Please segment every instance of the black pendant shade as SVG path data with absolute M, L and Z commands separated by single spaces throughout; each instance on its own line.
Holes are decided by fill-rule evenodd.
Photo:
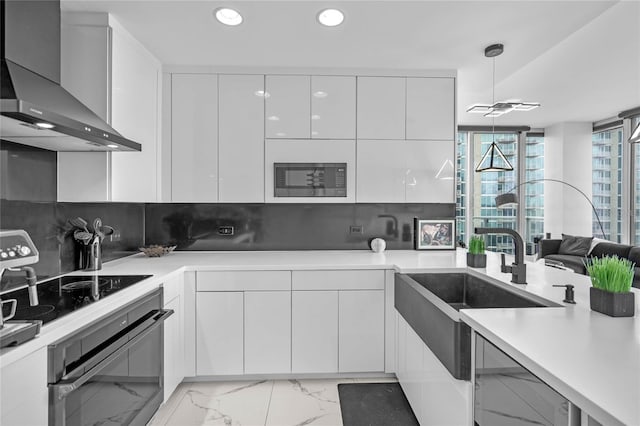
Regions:
M 507 159 L 498 146 L 494 141 L 490 146 L 486 153 L 483 156 L 475 170 L 476 172 L 495 171 L 510 171 L 514 170 L 512 165 Z

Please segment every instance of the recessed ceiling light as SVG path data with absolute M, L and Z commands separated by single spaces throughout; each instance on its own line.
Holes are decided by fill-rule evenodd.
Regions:
M 224 7 L 223 8 L 219 8 L 215 10 L 215 16 L 218 21 L 226 25 L 232 26 L 236 26 L 242 23 L 243 19 L 239 12 L 233 9 Z
M 50 123 L 44 122 L 38 122 L 34 124 L 41 129 L 50 129 L 54 128 L 54 125 Z
M 334 9 L 325 9 L 318 14 L 317 18 L 320 24 L 327 26 L 332 27 L 339 25 L 344 21 L 344 14 L 340 10 Z
M 313 96 L 317 98 L 326 98 L 328 95 L 328 93 L 323 91 L 317 91 L 313 93 Z
M 267 120 L 272 121 L 278 121 L 281 119 L 278 116 L 272 115 L 273 116 L 269 116 L 268 115 Z
M 315 115 L 311 115 L 311 119 L 314 120 L 320 120 L 321 118 L 321 116 L 317 114 L 313 114 Z

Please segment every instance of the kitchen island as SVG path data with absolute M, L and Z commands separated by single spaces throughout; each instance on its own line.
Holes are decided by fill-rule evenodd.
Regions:
M 611 318 L 589 310 L 589 281 L 587 277 L 528 262 L 528 285 L 509 284 L 511 274 L 501 273 L 499 256 L 489 253 L 486 269 L 474 270 L 514 287 L 562 305 L 565 289 L 550 287 L 554 284 L 574 284 L 577 304 L 554 308 L 461 310 L 461 316 L 470 326 L 595 419 L 604 424 L 640 425 L 640 297 L 636 297 L 636 316 L 632 318 Z M 108 298 L 44 326 L 37 338 L 18 347 L 0 350 L 0 367 L 4 368 L 30 355 L 88 323 L 109 315 L 114 309 L 152 290 L 168 280 L 188 273 L 212 271 L 261 271 L 384 270 L 388 272 L 451 272 L 466 269 L 465 250 L 436 252 L 406 251 L 391 251 L 380 253 L 364 251 L 231 252 L 174 252 L 162 258 L 148 258 L 138 255 L 107 263 L 96 275 L 121 274 L 153 274 L 153 276 Z M 388 339 L 392 339 L 394 327 L 386 325 Z M 0 396 L 0 408 L 5 405 L 5 393 Z M 88 275 L 79 271 L 73 274 Z

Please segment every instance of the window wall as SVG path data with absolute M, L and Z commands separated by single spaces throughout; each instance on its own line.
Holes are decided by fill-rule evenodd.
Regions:
M 459 132 L 458 137 L 456 151 L 456 237 L 456 241 L 468 242 L 466 227 L 467 222 L 466 218 L 467 186 L 467 162 L 468 132 Z
M 488 172 L 474 173 L 473 178 L 472 221 L 473 227 L 485 227 L 517 229 L 516 208 L 498 209 L 495 203 L 495 197 L 499 194 L 508 192 L 516 186 L 518 167 L 517 133 L 488 133 L 474 132 L 471 136 L 473 143 L 473 165 L 477 165 L 494 140 L 507 159 L 514 167 L 513 171 Z M 503 234 L 491 234 L 486 236 L 486 250 L 513 253 L 513 242 L 511 237 Z
M 521 197 L 524 202 L 524 224 L 523 237 L 528 247 L 528 253 L 532 254 L 536 251 L 534 243 L 537 238 L 542 238 L 544 234 L 544 182 L 531 182 L 544 179 L 544 136 L 540 134 L 527 134 L 525 141 L 524 182 L 530 182 L 520 187 L 520 193 L 525 195 Z
M 467 242 L 473 227 L 500 227 L 518 230 L 528 244 L 528 251 L 532 253 L 534 238 L 543 236 L 544 216 L 544 183 L 531 183 L 517 188 L 518 182 L 544 178 L 544 136 L 540 134 L 525 135 L 515 132 L 497 133 L 462 131 L 458 133 L 457 154 L 456 211 L 457 219 L 457 239 Z M 474 172 L 475 168 L 495 138 L 496 143 L 509 161 L 514 167 L 514 171 L 504 172 Z M 513 240 L 509 235 L 486 235 L 487 250 L 513 253 Z M 495 196 L 512 190 L 520 194 L 520 206 L 516 208 L 498 209 L 495 204 Z M 523 215 L 523 220 L 519 220 L 518 214 Z
M 624 134 L 622 126 L 595 132 L 592 136 L 592 201 L 602 223 L 606 239 L 616 242 L 622 242 L 622 202 L 623 192 L 622 188 L 623 172 L 623 146 Z M 592 231 L 594 236 L 601 236 L 601 231 L 594 212 L 592 224 Z
M 633 176 L 633 198 L 634 220 L 632 232 L 632 243 L 638 245 L 640 244 L 640 144 L 632 144 L 632 154 L 634 159 Z M 630 131 L 632 132 L 640 123 L 640 115 L 631 118 L 631 122 Z

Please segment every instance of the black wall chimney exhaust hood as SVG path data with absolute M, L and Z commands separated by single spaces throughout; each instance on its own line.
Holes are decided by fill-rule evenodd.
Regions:
M 60 85 L 60 46 L 61 16 L 59 0 L 0 0 L 0 9 L 2 28 L 2 61 L 0 65 L 1 88 L 0 95 L 0 139 L 55 151 L 141 151 L 141 145 L 122 136 Z

